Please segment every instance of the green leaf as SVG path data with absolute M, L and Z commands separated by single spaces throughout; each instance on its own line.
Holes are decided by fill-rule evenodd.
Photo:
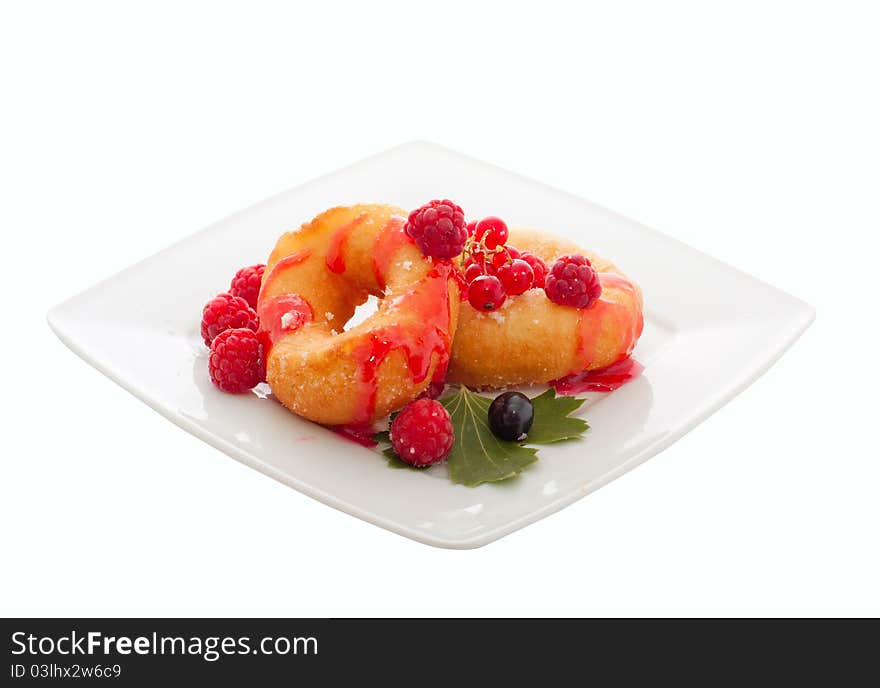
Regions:
M 586 421 L 578 418 L 572 418 L 568 415 L 581 407 L 585 400 L 567 396 L 557 396 L 554 388 L 550 387 L 547 391 L 531 399 L 534 409 L 534 421 L 525 443 L 530 444 L 546 444 L 580 437 L 589 427 Z
M 455 443 L 448 459 L 450 477 L 453 482 L 469 486 L 475 486 L 485 482 L 495 482 L 513 477 L 536 460 L 537 450 L 499 439 L 491 431 L 488 424 L 488 410 L 491 400 L 471 392 L 463 385 L 457 393 L 440 400 L 450 414 L 455 434 Z
M 403 469 L 422 470 L 401 460 L 392 447 L 387 447 L 381 452 L 387 459 L 388 466 L 397 469 Z
M 378 432 L 373 435 L 373 440 L 378 443 L 390 444 L 390 434 L 388 430 Z

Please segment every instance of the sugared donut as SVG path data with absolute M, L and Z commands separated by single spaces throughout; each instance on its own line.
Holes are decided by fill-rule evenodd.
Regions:
M 331 208 L 300 228 L 282 235 L 267 261 L 257 306 L 267 359 L 267 380 L 275 396 L 290 410 L 310 420 L 329 425 L 370 423 L 413 400 L 433 382 L 445 379 L 459 312 L 459 287 L 451 263 L 427 259 L 403 230 L 407 212 L 387 204 Z M 343 329 L 355 310 L 371 294 L 379 298 L 378 311 L 356 327 Z
M 601 296 L 591 307 L 580 309 L 555 304 L 549 300 L 543 289 L 531 289 L 520 295 L 507 299 L 499 310 L 487 313 L 477 311 L 467 302 L 462 303 L 448 376 L 450 382 L 481 388 L 498 388 L 516 385 L 545 383 L 572 374 L 606 367 L 628 356 L 643 330 L 641 290 L 610 262 L 570 242 L 530 230 L 511 228 L 508 244 L 533 253 L 550 265 L 563 254 L 581 254 L 587 257 L 598 272 L 602 288 Z

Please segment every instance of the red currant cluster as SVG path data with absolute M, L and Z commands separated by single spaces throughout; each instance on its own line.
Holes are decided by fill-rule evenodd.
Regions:
M 506 245 L 509 234 L 507 226 L 499 217 L 487 217 L 481 220 L 467 224 L 468 237 L 464 249 L 463 268 L 468 300 L 475 309 L 486 312 L 494 311 L 501 307 L 508 296 L 520 295 L 530 288 L 543 288 L 548 267 L 540 258 L 529 252 L 521 252 L 516 247 Z
M 601 284 L 598 274 L 586 257 L 577 254 L 565 255 L 557 259 L 550 268 L 536 255 L 507 245 L 509 231 L 504 221 L 494 215 L 465 225 L 465 215 L 461 207 L 449 200 L 433 200 L 410 213 L 404 229 L 419 247 L 425 256 L 441 260 L 450 260 L 461 254 L 465 294 L 473 307 L 479 311 L 490 312 L 499 309 L 509 296 L 519 295 L 532 288 L 543 288 L 549 300 L 559 305 L 589 309 L 601 295 Z

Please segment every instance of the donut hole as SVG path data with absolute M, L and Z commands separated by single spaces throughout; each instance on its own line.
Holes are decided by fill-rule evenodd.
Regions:
M 345 323 L 344 330 L 349 330 L 359 325 L 375 314 L 378 310 L 379 300 L 376 296 L 370 295 L 364 303 L 356 307 L 352 317 Z

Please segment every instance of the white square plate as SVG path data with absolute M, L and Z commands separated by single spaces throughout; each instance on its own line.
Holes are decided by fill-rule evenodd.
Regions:
M 550 514 L 584 496 L 667 447 L 761 375 L 807 327 L 815 316 L 812 307 L 674 240 L 581 199 L 431 144 L 411 142 L 268 200 L 205 229 L 56 307 L 48 314 L 51 327 L 74 352 L 175 423 L 238 460 L 326 504 L 413 539 L 443 548 L 478 547 Z M 209 298 L 226 288 L 233 272 L 242 265 L 265 261 L 279 234 L 300 224 L 330 206 L 363 202 L 389 202 L 410 209 L 433 197 L 452 197 L 473 216 L 497 214 L 514 224 L 538 227 L 575 240 L 614 261 L 644 288 L 647 327 L 634 355 L 645 365 L 644 375 L 610 395 L 592 395 L 579 413 L 592 425 L 583 440 L 540 447 L 540 459 L 515 480 L 471 488 L 449 483 L 442 465 L 423 472 L 390 469 L 382 456 L 297 417 L 261 394 L 229 395 L 216 390 L 208 379 L 205 348 L 198 333 L 201 308 Z

